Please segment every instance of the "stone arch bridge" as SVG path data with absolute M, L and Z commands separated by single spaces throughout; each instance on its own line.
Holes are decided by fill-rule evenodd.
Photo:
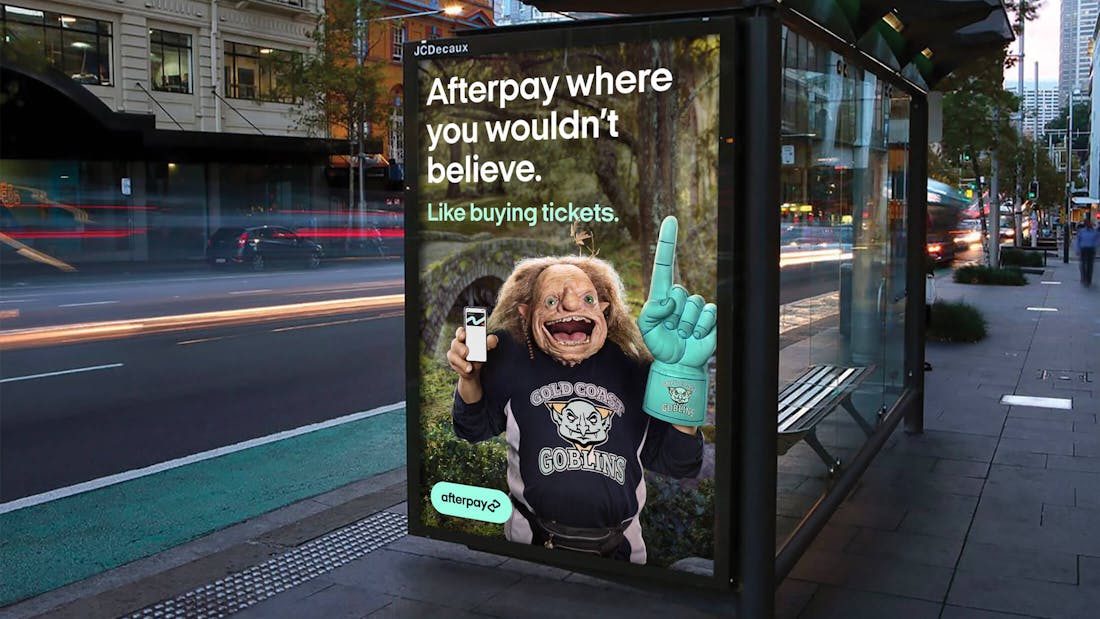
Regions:
M 426 239 L 422 246 L 422 259 L 429 263 L 424 269 L 419 288 L 424 315 L 420 317 L 421 341 L 425 352 L 431 355 L 442 353 L 443 348 L 453 337 L 453 333 L 442 333 L 448 322 L 455 324 L 460 322 L 462 308 L 468 305 L 493 306 L 500 287 L 511 273 L 516 263 L 523 258 L 562 255 L 569 253 L 570 245 L 560 241 L 556 243 L 537 239 L 507 238 L 479 240 L 475 237 L 449 236 L 444 240 Z

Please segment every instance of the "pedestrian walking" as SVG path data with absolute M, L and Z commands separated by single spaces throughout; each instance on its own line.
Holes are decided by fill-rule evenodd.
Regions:
M 1077 233 L 1077 245 L 1080 263 L 1082 283 L 1086 286 L 1091 286 L 1094 265 L 1098 243 L 1100 243 L 1100 232 L 1095 228 L 1091 213 Z

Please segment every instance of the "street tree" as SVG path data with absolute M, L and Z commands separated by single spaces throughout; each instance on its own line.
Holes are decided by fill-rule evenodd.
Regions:
M 356 196 L 356 171 L 362 168 L 371 125 L 385 120 L 381 65 L 368 59 L 370 47 L 382 37 L 370 37 L 371 24 L 380 17 L 381 3 L 374 0 L 336 0 L 325 3 L 325 12 L 318 17 L 311 35 L 314 48 L 307 53 L 295 55 L 290 61 L 285 86 L 287 93 L 295 102 L 294 112 L 297 126 L 314 135 L 347 140 L 349 169 L 348 188 L 349 210 L 363 199 L 362 174 L 358 175 L 358 200 Z
M 1019 137 L 1010 121 L 1019 108 L 1018 96 L 1004 89 L 1004 71 L 1015 66 L 1018 59 L 1008 53 L 1007 43 L 1003 48 L 980 56 L 967 66 L 945 79 L 937 88 L 943 91 L 943 140 L 939 146 L 945 165 L 957 161 L 974 180 L 991 176 L 994 158 L 1006 164 L 1015 163 L 1015 157 L 1004 158 L 1006 148 L 1019 148 Z M 1007 4 L 1018 32 L 1022 23 L 1034 19 L 1042 0 L 1025 0 Z M 997 241 L 998 231 L 987 231 L 986 216 L 981 216 L 982 229 L 992 243 Z M 979 190 L 979 213 L 985 215 L 985 202 L 983 191 Z M 999 208 L 1000 196 L 989 195 L 993 208 Z

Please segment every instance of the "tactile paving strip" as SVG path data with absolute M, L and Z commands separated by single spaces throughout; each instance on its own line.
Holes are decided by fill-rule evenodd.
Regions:
M 170 618 L 202 619 L 224 617 L 239 611 L 357 559 L 407 534 L 407 516 L 383 511 L 302 545 L 276 557 L 173 598 L 147 607 L 128 615 L 129 619 Z

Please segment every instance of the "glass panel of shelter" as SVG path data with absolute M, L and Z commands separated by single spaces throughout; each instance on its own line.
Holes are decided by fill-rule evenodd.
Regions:
M 904 340 L 905 260 L 905 145 L 893 144 L 891 128 L 907 133 L 908 102 L 893 104 L 894 88 L 820 44 L 784 28 L 781 144 L 780 365 L 780 390 L 822 380 L 811 372 L 833 372 L 826 378 L 836 389 L 805 388 L 805 399 L 794 402 L 807 421 L 807 431 L 779 437 L 778 542 L 783 540 L 827 486 L 830 473 L 836 473 L 835 460 L 848 461 L 866 441 L 880 414 L 901 395 Z M 904 109 L 903 127 L 891 125 L 892 115 Z

